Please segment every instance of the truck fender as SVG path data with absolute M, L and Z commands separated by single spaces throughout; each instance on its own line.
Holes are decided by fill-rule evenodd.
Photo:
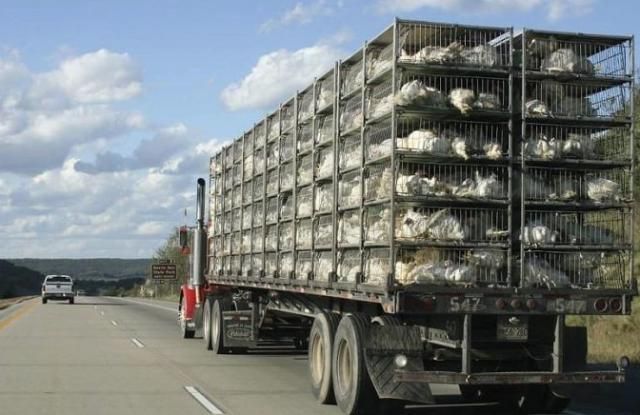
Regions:
M 182 307 L 183 303 L 185 306 L 184 315 L 186 320 L 192 320 L 194 316 L 195 307 L 196 299 L 196 291 L 194 287 L 185 284 L 181 286 L 180 300 L 179 307 Z

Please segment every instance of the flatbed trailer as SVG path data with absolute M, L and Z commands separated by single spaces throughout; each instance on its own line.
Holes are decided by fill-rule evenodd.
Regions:
M 345 414 L 390 412 L 407 402 L 435 403 L 429 383 L 457 384 L 469 402 L 498 401 L 506 413 L 560 413 L 569 401 L 554 388 L 560 384 L 624 382 L 629 359 L 621 357 L 616 371 L 586 371 L 586 328 L 565 326 L 565 315 L 629 315 L 638 284 L 633 276 L 633 119 L 634 39 L 630 36 L 611 36 L 447 24 L 395 19 L 394 24 L 285 103 L 211 158 L 208 227 L 204 225 L 205 180 L 198 181 L 198 220 L 193 245 L 193 270 L 190 282 L 181 288 L 180 320 L 183 337 L 201 336 L 216 353 L 240 353 L 269 344 L 308 350 L 311 389 L 320 403 L 336 402 Z

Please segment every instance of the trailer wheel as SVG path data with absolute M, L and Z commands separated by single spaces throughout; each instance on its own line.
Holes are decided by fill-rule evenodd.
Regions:
M 211 347 L 215 354 L 228 354 L 230 349 L 224 346 L 223 319 L 223 308 L 221 299 L 215 299 L 213 303 L 211 311 L 211 321 L 210 325 Z
M 70 298 L 69 300 L 69 304 L 71 305 L 74 304 L 74 298 Z
M 211 301 L 208 297 L 204 303 L 203 318 L 203 337 L 205 344 L 206 350 L 212 350 L 211 322 L 212 306 Z
M 195 334 L 195 330 L 189 329 L 187 324 L 186 317 L 186 298 L 183 296 L 181 299 L 179 319 L 180 333 L 181 331 L 182 338 L 193 338 Z
M 46 298 L 42 298 L 42 304 L 47 304 L 47 299 Z
M 333 388 L 331 371 L 332 359 L 332 350 L 335 333 L 339 322 L 340 316 L 335 313 L 318 313 L 315 318 L 309 334 L 308 349 L 309 372 L 311 381 L 312 391 L 317 400 L 323 404 L 335 403 Z
M 349 415 L 362 414 L 376 414 L 379 400 L 368 374 L 364 359 L 364 343 L 370 319 L 363 314 L 351 314 L 342 318 L 338 327 L 334 340 L 332 367 L 332 376 L 336 401 L 342 412 Z

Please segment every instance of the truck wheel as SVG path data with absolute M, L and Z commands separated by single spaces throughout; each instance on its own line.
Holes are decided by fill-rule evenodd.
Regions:
M 46 298 L 42 298 L 42 304 L 47 304 L 47 299 Z
M 195 330 L 189 329 L 187 324 L 186 317 L 186 300 L 184 296 L 181 299 L 180 311 L 179 320 L 180 331 L 183 338 L 187 339 L 188 338 L 193 338 L 195 334 Z
M 222 304 L 220 299 L 216 299 L 213 303 L 211 311 L 211 324 L 210 322 L 211 330 L 210 328 L 211 344 L 212 350 L 217 354 L 225 354 L 229 353 L 229 349 L 224 346 L 223 319 L 223 309 Z
M 74 304 L 74 298 L 70 298 L 69 300 L 69 304 L 71 305 Z
M 211 299 L 207 298 L 204 304 L 203 317 L 203 337 L 205 344 L 206 350 L 212 350 L 211 322 L 212 321 L 211 317 L 212 309 Z
M 310 380 L 313 394 L 320 403 L 325 404 L 335 403 L 331 371 L 333 342 L 340 318 L 340 315 L 333 313 L 319 313 L 315 317 L 309 336 L 308 355 Z
M 338 326 L 334 340 L 332 364 L 332 376 L 336 401 L 342 412 L 349 415 L 372 414 L 377 413 L 379 400 L 368 374 L 364 359 L 364 343 L 370 319 L 363 314 L 351 314 L 342 318 Z

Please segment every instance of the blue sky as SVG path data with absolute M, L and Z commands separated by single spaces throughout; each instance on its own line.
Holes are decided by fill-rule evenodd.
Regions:
M 395 16 L 424 20 L 634 35 L 639 7 L 637 1 L 567 0 L 369 0 L 232 1 L 54 1 L 2 0 L 0 7 L 0 89 L 16 91 L 14 95 L 0 92 L 0 103 L 5 102 L 6 115 L 0 110 L 0 154 L 4 145 L 10 145 L 16 156 L 0 165 L 0 240 L 12 242 L 0 247 L 0 257 L 27 257 L 148 256 L 182 218 L 182 210 L 192 205 L 193 177 L 206 174 L 206 156 L 223 140 L 237 136 L 274 108 L 278 98 L 288 96 L 320 72 L 335 58 L 348 56 L 364 42 L 387 27 Z M 248 85 L 269 85 L 269 90 L 251 91 L 246 100 L 231 102 L 223 99 L 225 89 L 237 92 L 249 77 Z M 304 63 L 294 68 L 273 68 L 268 65 L 268 56 Z M 8 134 L 2 130 L 2 116 L 18 119 Z M 57 124 L 63 113 L 78 123 L 70 133 L 68 123 Z M 161 197 L 163 202 L 150 209 L 150 197 Z M 15 161 L 26 152 L 20 146 L 33 151 L 27 158 Z M 31 129 L 45 115 L 50 121 Z M 8 105 L 18 98 L 25 100 L 22 105 Z M 92 127 L 80 121 L 92 116 Z M 45 98 L 53 100 L 53 107 L 42 104 Z M 166 195 L 149 193 L 165 189 Z M 26 96 L 36 97 L 27 103 Z

